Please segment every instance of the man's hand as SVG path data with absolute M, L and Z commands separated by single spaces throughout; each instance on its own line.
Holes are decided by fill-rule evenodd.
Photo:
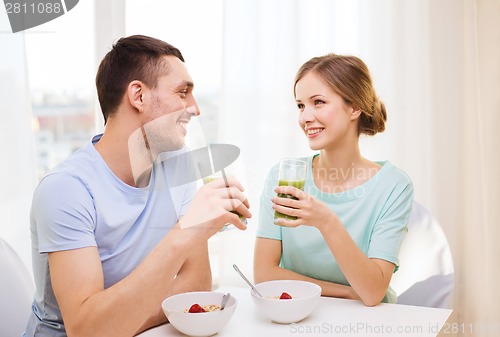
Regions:
M 181 229 L 198 229 L 202 233 L 202 237 L 207 238 L 219 231 L 225 224 L 230 223 L 242 230 L 246 229 L 246 225 L 241 221 L 238 215 L 230 212 L 233 210 L 247 219 L 253 217 L 249 210 L 249 204 L 247 199 L 243 192 L 244 190 L 240 182 L 235 177 L 227 177 L 226 183 L 223 179 L 214 180 L 200 188 L 186 214 L 179 222 Z

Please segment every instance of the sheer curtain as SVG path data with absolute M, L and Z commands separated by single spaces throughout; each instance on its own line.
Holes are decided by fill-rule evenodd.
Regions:
M 462 171 L 458 181 L 460 199 L 459 218 L 454 234 L 455 252 L 457 256 L 459 287 L 455 295 L 455 301 L 457 308 L 456 321 L 470 323 L 485 336 L 494 331 L 497 335 L 500 330 L 500 308 L 498 304 L 500 277 L 497 258 L 500 254 L 500 247 L 497 242 L 500 235 L 498 199 L 500 201 L 500 159 L 498 155 L 500 116 L 500 34 L 500 2 L 492 0 L 488 1 L 464 1 L 463 13 L 464 23 L 464 37 L 463 52 L 464 58 L 463 107 L 460 118 L 464 126 L 461 161 Z
M 240 146 L 242 169 L 240 175 L 245 181 L 246 190 L 254 217 L 249 222 L 247 233 L 235 231 L 224 233 L 219 238 L 221 247 L 220 278 L 223 283 L 244 284 L 231 267 L 236 262 L 242 271 L 252 276 L 255 230 L 258 224 L 259 200 L 264 180 L 269 170 L 280 158 L 304 156 L 312 154 L 297 124 L 298 114 L 293 95 L 293 79 L 300 65 L 311 57 L 331 52 L 344 53 L 359 53 L 359 17 L 361 10 L 357 1 L 294 1 L 282 0 L 266 1 L 224 1 L 223 58 L 219 140 Z
M 450 243 L 455 261 L 456 281 L 453 304 L 454 313 L 450 320 L 462 335 L 486 335 L 485 329 L 495 327 L 499 330 L 498 286 L 500 274 L 494 257 L 499 256 L 499 208 L 495 206 L 499 199 L 499 161 L 497 148 L 500 144 L 499 127 L 500 53 L 500 3 L 495 0 L 444 0 L 440 1 L 422 0 L 361 0 L 357 1 L 280 1 L 224 2 L 224 48 L 220 139 L 241 146 L 248 191 L 254 214 L 258 216 L 258 196 L 267 170 L 281 157 L 311 154 L 296 124 L 296 115 L 292 93 L 293 76 L 300 65 L 310 57 L 330 52 L 356 54 L 365 60 L 372 72 L 377 92 L 388 108 L 389 119 L 386 132 L 371 138 L 362 138 L 362 151 L 369 158 L 375 160 L 390 160 L 407 172 L 413 179 L 416 199 L 429 208 L 441 223 Z M 223 238 L 221 281 L 225 283 L 242 283 L 229 266 L 234 262 L 241 264 L 240 268 L 251 274 L 253 238 L 233 231 Z M 256 216 L 250 223 L 249 230 L 253 231 L 257 224 Z
M 26 63 L 26 58 L 24 42 L 24 33 L 11 34 L 9 22 L 6 11 L 0 11 L 0 44 L 2 51 L 0 58 L 0 100 L 1 104 L 0 113 L 2 120 L 0 124 L 0 152 L 2 156 L 0 167 L 0 214 L 2 215 L 0 225 L 0 236 L 8 242 L 16 251 L 26 265 L 31 271 L 31 253 L 29 237 L 29 212 L 31 197 L 36 181 L 36 173 L 30 99 Z

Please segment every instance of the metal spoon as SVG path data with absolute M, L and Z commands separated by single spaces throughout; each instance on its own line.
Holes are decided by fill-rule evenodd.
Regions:
M 225 307 L 230 297 L 230 293 L 225 293 L 227 294 L 223 295 L 221 304 L 220 309 L 221 311 L 224 310 Z
M 233 267 L 236 271 L 244 280 L 252 289 L 253 291 L 261 297 L 263 297 L 255 287 L 245 276 L 239 269 L 236 264 L 233 264 Z

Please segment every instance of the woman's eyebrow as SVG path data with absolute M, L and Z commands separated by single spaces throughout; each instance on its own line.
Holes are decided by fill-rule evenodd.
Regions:
M 309 99 L 313 99 L 317 97 L 325 97 L 324 95 L 320 94 L 315 94 L 311 96 L 310 95 Z M 301 101 L 300 99 L 296 99 L 296 102 L 301 102 Z

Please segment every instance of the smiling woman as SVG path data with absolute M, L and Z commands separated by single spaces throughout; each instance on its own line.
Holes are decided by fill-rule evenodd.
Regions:
M 362 156 L 359 147 L 359 134 L 373 135 L 385 129 L 386 111 L 376 95 L 368 69 L 362 60 L 354 56 L 328 54 L 310 59 L 300 67 L 295 78 L 294 92 L 299 112 L 299 127 L 306 137 L 310 148 L 319 153 L 301 159 L 307 162 L 307 177 L 303 188 L 277 186 L 276 166 L 270 171 L 262 194 L 259 223 L 255 245 L 254 266 L 256 282 L 280 279 L 292 279 L 313 282 L 322 288 L 322 295 L 362 300 L 368 306 L 376 305 L 382 301 L 396 303 L 395 294 L 389 286 L 392 274 L 399 267 L 398 250 L 405 235 L 413 198 L 413 188 L 410 177 L 387 161 L 373 162 Z M 273 210 L 289 216 L 272 221 Z M 323 173 L 326 171 L 347 173 L 339 176 Z M 348 173 L 354 170 L 367 173 L 362 175 Z M 287 194 L 294 198 L 282 198 Z

